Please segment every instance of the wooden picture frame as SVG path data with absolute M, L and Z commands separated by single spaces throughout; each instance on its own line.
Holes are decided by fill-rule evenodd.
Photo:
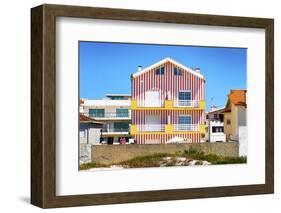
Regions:
M 274 189 L 274 23 L 273 19 L 207 15 L 164 12 L 118 9 L 73 6 L 55 5 L 42 5 L 31 9 L 31 126 L 31 204 L 44 208 L 108 204 L 142 202 L 186 199 L 259 194 L 273 193 Z M 265 154 L 266 152 L 265 184 L 200 188 L 163 190 L 153 191 L 142 191 L 115 193 L 111 193 L 61 196 L 56 196 L 56 66 L 56 17 L 88 18 L 118 20 L 185 24 L 238 27 L 257 28 L 265 29 L 266 39 L 266 74 L 266 117 L 265 121 L 266 131 L 265 139 L 266 143 Z

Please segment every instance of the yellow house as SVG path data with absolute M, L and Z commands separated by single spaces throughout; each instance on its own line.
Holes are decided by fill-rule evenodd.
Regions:
M 231 90 L 230 94 L 228 94 L 228 98 L 224 112 L 223 111 L 224 117 L 224 131 L 226 135 L 226 140 L 231 140 L 238 141 L 239 127 L 240 126 L 246 126 L 247 120 L 247 91 L 245 90 Z

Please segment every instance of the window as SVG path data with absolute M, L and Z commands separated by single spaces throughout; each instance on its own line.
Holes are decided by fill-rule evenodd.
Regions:
M 218 118 L 218 114 L 215 113 L 214 115 L 214 119 L 217 120 Z
M 104 109 L 89 109 L 89 116 L 92 117 L 104 117 Z
M 114 125 L 114 132 L 127 132 L 129 128 L 129 123 L 123 122 L 115 122 Z
M 191 116 L 185 115 L 181 115 L 183 116 L 179 116 L 179 124 L 191 124 Z
M 86 136 L 85 131 L 86 130 L 80 130 L 79 132 L 80 138 L 85 138 L 85 134 Z
M 160 71 L 161 75 L 163 75 L 165 71 L 165 67 L 161 67 Z
M 176 67 L 174 67 L 174 75 L 178 75 L 178 76 L 182 75 L 182 70 Z
M 209 115 L 206 115 L 206 119 L 209 119 Z
M 110 98 L 112 99 L 110 100 L 125 100 L 125 97 L 121 96 L 115 96 Z
M 165 71 L 165 67 L 163 66 L 164 67 L 160 67 L 156 69 L 156 75 L 164 75 Z
M 179 100 L 191 100 L 191 91 L 180 91 L 179 94 Z
M 215 133 L 224 132 L 224 127 L 220 126 L 213 126 L 212 128 L 212 132 Z
M 231 124 L 231 120 L 229 119 L 227 119 L 227 125 L 230 125 Z
M 116 110 L 116 117 L 128 117 L 129 115 L 128 109 L 123 108 L 119 108 L 117 109 Z
M 191 122 L 192 124 L 191 117 L 190 115 L 181 115 L 180 114 L 179 118 L 178 122 L 179 120 L 178 130 L 181 131 L 192 131 L 192 127 Z
M 224 115 L 223 114 L 219 114 L 219 119 L 222 123 L 224 119 Z

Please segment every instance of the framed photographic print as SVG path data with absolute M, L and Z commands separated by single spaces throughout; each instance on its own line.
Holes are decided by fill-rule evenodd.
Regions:
M 274 24 L 273 19 L 192 14 L 58 5 L 42 5 L 31 9 L 31 107 L 32 112 L 31 123 L 31 203 L 43 208 L 170 200 L 274 193 Z

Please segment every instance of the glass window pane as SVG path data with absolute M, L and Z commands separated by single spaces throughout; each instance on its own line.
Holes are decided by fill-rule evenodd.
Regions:
M 165 71 L 165 67 L 163 67 L 165 66 L 161 67 L 161 75 L 163 75 Z
M 191 116 L 179 116 L 179 124 L 191 124 Z
M 160 75 L 160 68 L 157 68 L 156 71 L 156 75 Z
M 179 100 L 191 100 L 191 92 L 189 91 L 183 91 L 179 92 Z
M 121 109 L 116 109 L 116 117 L 128 117 L 128 109 L 127 109 L 119 108 Z
M 174 75 L 182 75 L 182 70 L 176 67 L 174 67 Z
M 94 117 L 104 117 L 104 109 L 89 109 L 89 116 Z
M 129 127 L 129 123 L 123 122 L 115 122 L 114 125 L 114 131 L 119 132 L 123 132 L 121 131 L 125 132 L 123 131 L 128 131 Z

